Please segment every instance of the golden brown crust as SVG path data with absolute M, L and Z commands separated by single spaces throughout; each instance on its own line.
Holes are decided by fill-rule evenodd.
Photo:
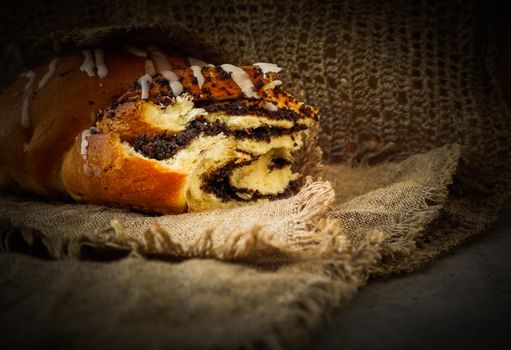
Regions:
M 93 203 L 135 208 L 143 211 L 165 213 L 180 213 L 186 209 L 186 202 L 183 191 L 186 175 L 171 171 L 159 165 L 158 161 L 128 156 L 121 150 L 119 138 L 113 135 L 101 134 L 94 134 L 87 137 L 88 144 L 86 155 L 81 155 L 81 138 L 77 137 L 73 147 L 65 156 L 62 168 L 62 182 L 66 190 L 76 201 L 86 203 Z
M 98 108 L 111 102 L 113 97 L 117 96 L 124 91 L 129 83 L 144 74 L 143 60 L 134 56 L 112 53 L 105 56 L 105 63 L 109 70 L 107 78 L 89 77 L 79 69 L 84 57 L 80 54 L 59 59 L 55 73 L 45 86 L 40 89 L 36 86 L 49 69 L 46 65 L 34 69 L 36 76 L 29 101 L 30 126 L 26 128 L 21 126 L 22 105 L 24 98 L 24 87 L 28 80 L 22 76 L 12 85 L 0 93 L 0 108 L 3 123 L 0 135 L 0 143 L 5 146 L 0 148 L 0 188 L 27 191 L 45 196 L 60 197 L 67 196 L 59 181 L 59 171 L 63 155 L 71 146 L 77 134 L 93 125 Z
M 154 75 L 147 100 L 141 99 L 141 85 L 136 83 L 146 73 L 145 58 L 118 51 L 107 51 L 104 56 L 104 62 L 109 72 L 103 80 L 96 75 L 91 77 L 79 68 L 85 60 L 81 53 L 59 59 L 56 70 L 44 87 L 37 86 L 48 71 L 47 65 L 34 69 L 35 78 L 29 91 L 29 125 L 22 126 L 22 107 L 27 94 L 25 87 L 28 79 L 23 75 L 12 85 L 0 93 L 0 111 L 3 123 L 0 134 L 0 189 L 29 192 L 52 198 L 72 198 L 79 202 L 103 204 L 134 208 L 144 211 L 163 213 L 177 213 L 186 210 L 185 187 L 187 174 L 170 170 L 155 160 L 132 155 L 123 148 L 121 142 L 130 142 L 142 134 L 158 134 L 166 131 L 146 121 L 143 116 L 144 104 L 158 103 L 161 97 L 169 99 L 173 97 L 169 84 L 160 74 Z M 264 89 L 273 80 L 273 73 L 263 74 L 261 70 L 253 66 L 243 67 L 261 99 L 243 99 L 243 92 L 230 75 L 219 67 L 203 67 L 201 71 L 205 79 L 201 89 L 186 59 L 175 55 L 167 55 L 170 66 L 180 80 L 185 92 L 197 100 L 241 100 L 248 105 L 258 104 L 260 109 L 266 100 L 299 113 L 303 104 L 282 92 Z M 82 132 L 95 125 L 100 131 L 82 139 Z
M 202 67 L 201 72 L 204 78 L 204 83 L 200 87 L 193 72 L 190 68 L 178 69 L 172 70 L 180 79 L 180 83 L 185 87 L 184 92 L 188 93 L 196 100 L 217 100 L 236 99 L 244 97 L 244 93 L 231 77 L 231 74 L 227 73 L 219 66 L 213 67 Z M 241 66 L 248 76 L 254 86 L 255 90 L 260 96 L 264 96 L 263 87 L 272 80 L 274 74 L 270 73 L 265 76 L 260 69 L 254 66 Z M 169 87 L 166 79 L 160 74 L 154 77 L 149 93 L 150 98 L 154 97 L 158 95 L 173 96 L 172 91 Z M 140 97 L 141 89 L 135 83 L 135 88 L 132 88 L 120 97 L 120 100 Z
M 98 130 L 102 132 L 108 132 L 115 131 L 121 138 L 123 140 L 130 142 L 134 140 L 139 135 L 146 133 L 157 133 L 164 132 L 164 130 L 154 126 L 144 120 L 142 108 L 143 101 L 131 102 L 132 101 L 118 105 L 115 109 L 111 110 L 113 114 L 102 118 L 98 121 L 97 126 Z

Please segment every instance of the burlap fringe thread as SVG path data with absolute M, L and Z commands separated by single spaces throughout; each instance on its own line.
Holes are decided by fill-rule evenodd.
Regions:
M 272 223 L 271 229 L 263 224 L 256 224 L 247 230 L 238 232 L 224 240 L 221 244 L 213 244 L 215 228 L 205 227 L 202 234 L 192 243 L 185 246 L 173 238 L 174 233 L 157 224 L 147 227 L 141 235 L 128 235 L 122 222 L 115 219 L 111 221 L 109 226 L 77 237 L 62 239 L 54 237 L 50 239 L 43 232 L 24 225 L 14 225 L 8 220 L 0 221 L 0 250 L 11 251 L 9 243 L 14 235 L 20 235 L 28 245 L 33 245 L 35 241 L 40 240 L 52 258 L 81 258 L 84 247 L 108 251 L 119 251 L 132 256 L 165 256 L 185 258 L 212 258 L 231 261 L 245 261 L 253 263 L 283 263 L 314 259 L 329 260 L 342 250 L 364 244 L 367 237 L 353 237 L 343 222 L 351 214 L 349 208 L 354 200 L 364 202 L 364 195 L 342 204 L 334 203 L 335 194 L 328 181 L 313 181 L 309 178 L 301 192 L 292 199 L 298 204 L 298 210 L 286 222 Z M 434 187 L 416 186 L 422 200 L 400 221 L 395 223 L 388 228 L 368 227 L 367 232 L 372 231 L 382 236 L 380 250 L 385 265 L 411 255 L 417 249 L 416 240 L 427 225 L 437 217 L 448 196 L 447 186 L 452 183 L 452 176 L 446 176 Z M 442 170 L 447 174 L 454 174 L 460 153 L 460 146 L 449 146 L 449 160 L 445 162 L 446 168 Z M 293 226 L 293 244 L 279 242 L 276 238 L 282 225 L 289 225 L 291 221 Z M 374 266 L 370 270 L 375 273 L 385 274 L 385 268 Z M 415 183 L 409 182 L 412 189 Z
M 185 246 L 174 240 L 172 232 L 157 224 L 147 227 L 141 235 L 128 235 L 122 222 L 116 219 L 112 220 L 109 226 L 77 237 L 62 239 L 58 237 L 47 237 L 44 232 L 24 225 L 15 225 L 8 220 L 1 220 L 0 225 L 0 250 L 11 251 L 9 243 L 15 235 L 20 235 L 25 243 L 32 245 L 38 240 L 44 245 L 51 257 L 59 259 L 64 258 L 81 258 L 84 246 L 106 251 L 123 251 L 130 256 L 166 256 L 188 258 L 198 257 L 203 258 L 216 258 L 222 260 L 244 260 L 256 262 L 269 256 L 276 257 L 282 261 L 292 261 L 306 258 L 319 252 L 326 255 L 328 250 L 333 249 L 325 240 L 318 241 L 317 237 L 326 237 L 338 234 L 338 220 L 330 219 L 326 225 L 323 221 L 319 226 L 314 220 L 326 212 L 334 199 L 334 192 L 327 181 L 313 181 L 309 178 L 304 187 L 292 200 L 297 203 L 298 210 L 284 222 L 271 223 L 271 231 L 262 224 L 256 224 L 246 231 L 236 233 L 219 245 L 212 244 L 216 229 L 209 227 L 205 227 L 202 234 L 192 244 Z M 275 239 L 281 225 L 289 225 L 289 221 L 293 225 L 292 229 L 296 234 L 296 244 L 294 250 Z M 314 240 L 318 242 L 313 246 L 303 244 Z
M 302 190 L 294 199 L 299 204 L 296 211 L 290 219 L 297 225 L 292 230 L 299 233 L 292 246 L 281 244 L 276 239 L 279 225 L 273 223 L 274 230 L 269 230 L 262 225 L 254 225 L 247 231 L 234 235 L 220 245 L 213 244 L 215 232 L 214 228 L 206 228 L 203 235 L 187 247 L 177 242 L 169 231 L 158 225 L 145 229 L 144 234 L 136 237 L 127 234 L 125 226 L 118 220 L 111 221 L 110 226 L 68 241 L 49 239 L 41 232 L 22 225 L 17 227 L 6 221 L 0 222 L 1 240 L 0 250 L 10 250 L 9 243 L 13 236 L 20 235 L 28 245 L 40 240 L 54 258 L 79 258 L 85 246 L 101 247 L 101 249 L 123 251 L 134 256 L 168 255 L 189 258 L 194 257 L 246 262 L 251 264 L 266 263 L 279 267 L 279 271 L 312 277 L 297 290 L 290 291 L 286 306 L 279 310 L 271 331 L 256 339 L 247 339 L 245 344 L 239 344 L 244 348 L 254 348 L 255 344 L 273 349 L 279 349 L 296 346 L 307 339 L 311 330 L 316 329 L 337 309 L 351 299 L 370 276 L 404 271 L 395 268 L 395 263 L 411 257 L 417 250 L 416 242 L 429 223 L 433 222 L 448 199 L 448 187 L 452 182 L 460 154 L 460 146 L 448 145 L 432 152 L 440 152 L 436 156 L 445 155 L 440 171 L 442 175 L 437 183 L 424 183 L 419 186 L 412 181 L 401 181 L 411 189 L 420 191 L 421 203 L 416 203 L 400 220 L 390 227 L 366 226 L 364 234 L 354 238 L 345 224 L 346 216 L 355 208 L 354 201 L 365 201 L 365 195 L 357 196 L 342 203 L 335 203 L 334 192 L 328 181 L 308 181 Z M 368 191 L 367 195 L 374 195 L 374 191 Z

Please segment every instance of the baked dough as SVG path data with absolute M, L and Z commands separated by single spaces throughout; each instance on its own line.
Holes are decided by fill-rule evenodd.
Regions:
M 49 64 L 24 73 L 9 87 L 0 93 L 0 111 L 3 123 L 0 133 L 0 189 L 31 193 L 54 199 L 73 199 L 78 202 L 111 205 L 164 214 L 206 210 L 286 197 L 298 191 L 301 176 L 293 167 L 293 153 L 301 148 L 311 125 L 318 120 L 317 110 L 293 98 L 282 89 L 280 81 L 274 79 L 280 68 L 275 65 L 263 63 L 239 67 L 229 64 L 215 65 L 163 51 L 155 47 L 140 49 L 130 47 L 88 50 L 52 60 Z

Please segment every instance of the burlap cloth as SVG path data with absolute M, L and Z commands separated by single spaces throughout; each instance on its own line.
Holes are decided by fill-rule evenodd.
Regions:
M 389 1 L 299 2 L 263 4 L 187 2 L 123 1 L 109 6 L 85 0 L 64 15 L 55 15 L 64 4 L 8 11 L 1 34 L 5 58 L 16 58 L 17 65 L 3 64 L 4 77 L 13 77 L 12 66 L 20 68 L 36 56 L 35 49 L 18 44 L 33 35 L 34 28 L 43 33 L 109 25 L 161 23 L 172 39 L 195 36 L 237 62 L 269 61 L 286 67 L 284 79 L 295 94 L 321 109 L 322 122 L 318 140 L 324 152 L 325 166 L 321 166 L 313 138 L 302 158 L 302 170 L 310 176 L 301 192 L 292 198 L 238 208 L 172 216 L 149 216 L 118 209 L 44 201 L 5 193 L 0 196 L 1 249 L 60 259 L 48 261 L 11 253 L 0 254 L 2 329 L 6 339 L 44 347 L 58 342 L 66 348 L 108 347 L 114 343 L 130 348 L 270 348 L 297 347 L 371 277 L 410 271 L 485 229 L 496 219 L 510 192 L 509 136 L 510 118 L 496 80 L 499 47 L 498 6 L 493 3 Z M 31 19 L 31 26 L 20 25 L 22 19 Z

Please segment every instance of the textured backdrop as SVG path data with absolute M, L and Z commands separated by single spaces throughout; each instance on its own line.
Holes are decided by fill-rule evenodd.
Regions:
M 63 1 L 25 6 L 10 4 L 2 14 L 1 40 L 4 57 L 1 68 L 5 79 L 11 78 L 37 61 L 39 52 L 30 44 L 33 38 L 41 39 L 51 32 L 118 25 L 140 26 L 158 23 L 167 27 L 186 29 L 179 38 L 192 38 L 190 31 L 229 60 L 241 62 L 269 61 L 285 67 L 283 79 L 295 94 L 320 108 L 322 115 L 320 141 L 328 166 L 325 173 L 336 189 L 336 207 L 346 235 L 358 249 L 340 253 L 341 258 L 312 265 L 284 267 L 272 273 L 233 265 L 191 260 L 181 265 L 163 264 L 159 272 L 166 276 L 173 272 L 181 282 L 212 293 L 214 299 L 192 301 L 183 315 L 196 315 L 193 307 L 205 307 L 203 302 L 215 304 L 215 298 L 228 288 L 235 303 L 245 298 L 235 279 L 222 280 L 223 285 L 202 285 L 208 281 L 199 276 L 212 276 L 216 267 L 245 276 L 254 285 L 261 280 L 259 294 L 251 294 L 260 314 L 242 314 L 242 320 L 260 320 L 261 327 L 247 328 L 236 336 L 211 338 L 207 345 L 237 346 L 241 343 L 249 347 L 264 344 L 271 347 L 299 344 L 305 330 L 316 328 L 330 311 L 350 298 L 369 275 L 384 275 L 413 269 L 471 236 L 483 232 L 498 216 L 510 193 L 510 114 L 503 101 L 497 75 L 502 41 L 501 14 L 505 13 L 498 2 L 458 1 L 347 1 L 299 1 L 293 2 L 265 1 L 252 3 L 133 1 L 78 1 L 74 7 Z M 41 285 L 52 276 L 52 269 L 81 271 L 84 277 L 78 284 L 75 277 L 61 280 L 75 304 L 81 300 L 108 303 L 123 289 L 125 279 L 136 280 L 123 265 L 141 264 L 142 274 L 147 266 L 143 262 L 121 261 L 110 266 L 55 262 L 50 264 L 3 257 L 5 266 L 11 273 L 4 276 L 3 286 L 9 286 L 12 300 L 19 300 L 4 315 L 4 321 L 31 308 L 40 300 L 15 298 L 15 285 L 29 294 L 38 286 L 15 278 L 23 271 L 42 269 Z M 448 166 L 435 183 L 426 183 L 446 198 L 421 197 L 434 213 L 423 222 L 410 222 L 415 215 L 389 215 L 384 228 L 397 227 L 398 237 L 385 236 L 394 246 L 385 250 L 376 248 L 381 242 L 377 236 L 354 237 L 348 221 L 372 203 L 380 215 L 386 208 L 384 201 L 367 201 L 367 193 L 374 200 L 376 191 L 388 191 L 415 168 L 414 184 L 424 184 L 420 172 Z M 133 340 L 124 320 L 134 321 L 143 316 L 133 311 L 143 307 L 135 293 L 125 306 L 127 315 L 119 311 L 103 341 L 118 339 Z M 58 300 L 40 313 L 40 325 L 51 319 L 54 333 L 40 334 L 49 344 L 57 336 L 60 324 L 66 324 L 70 310 Z M 461 143 L 461 162 L 451 185 L 452 163 L 441 159 L 454 159 L 455 148 L 448 148 L 395 165 L 391 163 L 450 143 Z M 152 339 L 157 346 L 178 339 L 181 333 L 164 333 L 169 321 L 164 305 L 159 305 L 160 319 L 156 318 L 151 326 L 166 335 Z M 70 286 L 98 282 L 113 293 L 101 294 L 96 288 L 82 293 Z M 83 335 L 97 330 L 69 324 L 70 333 Z M 231 319 L 211 306 L 211 320 Z M 156 294 L 165 290 L 157 278 L 149 282 Z M 349 199 L 350 216 L 341 210 Z M 217 334 L 226 335 L 229 324 L 224 329 L 216 328 Z M 121 282 L 106 283 L 112 274 Z M 51 312 L 61 310 L 60 318 L 52 318 Z M 244 310 L 251 305 L 239 303 L 235 306 Z M 49 285 L 61 292 L 57 281 Z M 387 198 L 411 199 L 411 190 L 408 196 Z M 195 46 L 185 41 L 180 45 Z

